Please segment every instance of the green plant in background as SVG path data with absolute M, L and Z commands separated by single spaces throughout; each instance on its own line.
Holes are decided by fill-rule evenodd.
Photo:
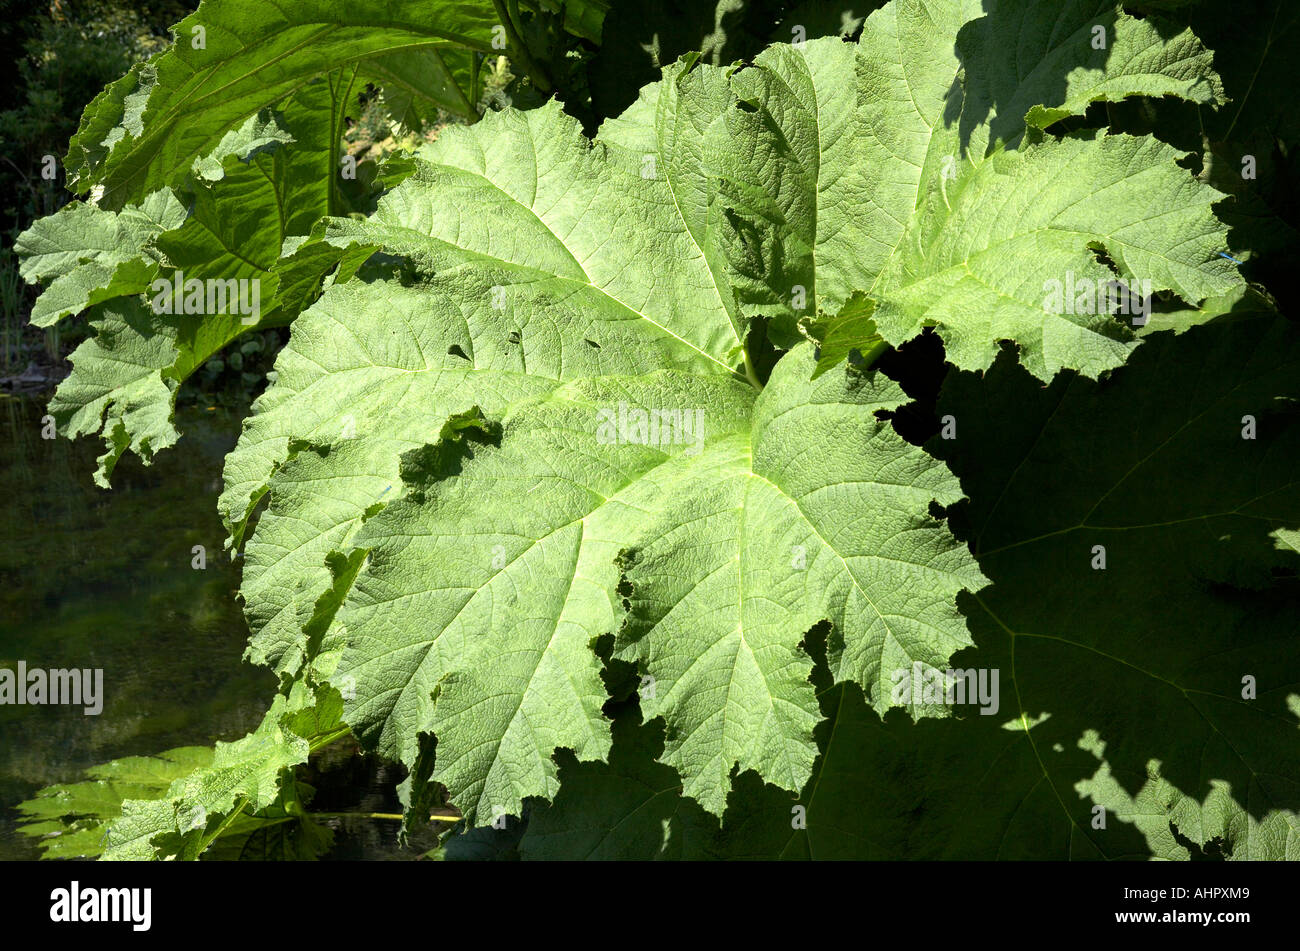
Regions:
M 77 117 L 103 86 L 166 44 L 166 33 L 155 24 L 170 22 L 185 13 L 186 5 L 169 1 L 124 5 L 109 0 L 53 0 L 45 11 L 25 3 L 0 3 L 4 23 L 0 43 L 13 55 L 4 65 L 6 86 L 14 91 L 13 106 L 0 113 L 0 188 L 9 198 L 4 204 L 3 294 L 5 346 L 0 375 L 22 373 L 40 349 L 46 361 L 57 364 L 69 334 L 57 327 L 38 334 L 26 331 L 33 297 L 18 279 L 15 287 L 12 277 L 17 266 L 10 247 L 17 235 L 35 219 L 55 212 L 68 198 L 58 161 L 77 126 Z M 70 337 L 75 343 L 85 335 L 79 327 Z
M 1259 3 L 1270 41 L 1213 49 L 1197 13 L 1178 21 L 1104 2 L 891 2 L 863 16 L 838 4 L 717 4 L 701 27 L 671 5 L 410 3 L 276 8 L 210 0 L 177 27 L 178 44 L 112 85 L 88 108 L 68 158 L 72 183 L 97 195 L 39 223 L 20 241 L 25 276 L 48 283 L 32 319 L 45 325 L 86 310 L 97 328 L 50 408 L 65 432 L 102 434 L 101 483 L 127 448 L 146 458 L 178 439 L 170 415 L 178 384 L 217 357 L 241 372 L 252 330 L 293 326 L 227 465 L 220 508 L 243 567 L 250 659 L 276 671 L 282 688 L 262 728 L 161 784 L 85 808 L 56 788 L 26 806 L 42 833 L 102 829 L 105 857 L 199 857 L 245 828 L 298 823 L 293 855 L 326 849 L 295 769 L 345 733 L 410 772 L 399 790 L 410 832 L 447 799 L 473 833 L 448 839 L 447 854 L 636 857 L 748 856 L 1293 858 L 1300 853 L 1297 612 L 1297 330 L 1241 272 L 1252 238 L 1179 129 L 1184 114 L 1213 126 L 1257 92 L 1239 77 L 1283 69 L 1273 50 L 1297 28 L 1284 5 Z M 338 144 L 361 87 L 378 88 L 391 117 L 460 115 L 432 141 L 347 177 Z M 161 315 L 149 302 L 157 279 L 257 279 L 261 318 Z M 512 108 L 478 113 L 495 35 L 507 44 Z M 969 712 L 939 678 L 946 669 L 976 672 L 994 691 Z M 1290 147 L 1276 111 L 1258 110 L 1252 135 Z M 1261 220 L 1286 209 L 1259 196 Z
M 58 176 L 50 177 L 44 156 L 60 157 L 77 126 L 76 114 L 108 83 L 123 74 L 134 63 L 165 45 L 165 37 L 155 36 L 141 11 L 106 3 L 55 4 L 51 5 L 50 15 L 33 20 L 33 34 L 25 39 L 23 55 L 16 62 L 14 85 L 25 92 L 24 100 L 0 114 L 0 149 L 4 156 L 0 174 L 8 195 L 19 203 L 5 208 L 11 224 L 54 212 L 63 199 Z
M 9 252 L 0 257 L 0 312 L 3 316 L 3 326 L 1 326 L 3 355 L 0 361 L 0 372 L 6 373 L 18 365 L 22 358 L 21 349 L 23 319 L 24 287 L 15 258 Z

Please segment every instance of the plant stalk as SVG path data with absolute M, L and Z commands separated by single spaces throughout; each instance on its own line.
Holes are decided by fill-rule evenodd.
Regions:
M 746 379 L 757 391 L 762 392 L 763 385 L 755 372 L 747 344 L 743 349 L 743 362 Z
M 383 820 L 400 821 L 404 819 L 403 814 L 366 812 L 312 812 L 308 814 L 314 819 L 339 818 L 362 818 Z M 453 816 L 431 815 L 428 820 L 454 823 L 460 821 L 460 817 Z
M 515 23 L 502 0 L 493 0 L 494 8 L 507 34 L 507 40 L 512 59 L 516 60 L 540 91 L 545 94 L 552 93 L 553 86 L 549 79 L 532 57 Z M 517 14 L 517 2 L 514 6 Z

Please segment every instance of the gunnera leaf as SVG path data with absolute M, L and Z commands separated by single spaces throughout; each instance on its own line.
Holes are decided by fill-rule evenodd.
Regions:
M 887 417 L 907 400 L 895 383 L 865 365 L 818 368 L 812 346 L 782 337 L 798 317 L 837 312 L 895 344 L 936 323 L 958 367 L 988 367 L 1003 338 L 1015 339 L 1027 369 L 1041 378 L 1068 366 L 1093 376 L 1124 361 L 1134 336 L 1108 313 L 1045 315 L 1038 286 L 1071 268 L 1094 278 L 1144 275 L 1192 301 L 1240 281 L 1214 250 L 1222 231 L 1209 206 L 1220 196 L 1176 165 L 1178 153 L 1154 139 L 1091 132 L 1058 138 L 1039 127 L 1133 90 L 1212 100 L 1219 92 L 1206 52 L 1189 32 L 1168 35 L 1101 3 L 933 6 L 899 0 L 870 17 L 858 45 L 833 39 L 768 50 L 752 68 L 727 70 L 684 59 L 591 142 L 556 103 L 444 131 L 367 219 L 331 219 L 325 239 L 343 249 L 378 249 L 356 280 L 336 285 L 302 315 L 229 464 L 222 511 L 237 543 L 269 494 L 246 554 L 251 656 L 292 679 L 306 671 L 340 685 L 347 721 L 369 747 L 414 767 L 428 734 L 438 738 L 433 776 L 474 826 L 558 792 L 557 749 L 601 761 L 611 748 L 595 640 L 616 634 L 615 657 L 635 663 L 651 689 L 641 701 L 665 729 L 662 759 L 706 811 L 720 816 L 738 774 L 796 791 L 812 776 L 819 709 L 804 634 L 826 621 L 831 680 L 859 685 L 876 714 L 901 705 L 915 719 L 949 714 L 946 703 L 894 696 L 895 670 L 942 664 L 970 642 L 958 595 L 986 584 L 968 551 L 934 514 L 963 495 L 944 465 L 898 436 Z M 985 51 L 1009 38 L 1052 50 L 1053 70 L 1013 77 Z M 745 346 L 763 325 L 787 351 L 763 382 Z M 1111 38 L 1103 57 L 1089 53 L 1092 22 Z M 809 315 L 793 305 L 797 276 Z M 951 154 L 956 178 L 936 177 Z
M 1004 338 L 1016 342 L 1022 363 L 1044 381 L 1065 367 L 1094 376 L 1121 363 L 1135 344 L 1132 326 L 1116 319 L 1113 301 L 1096 302 L 1095 286 L 1114 281 L 1147 295 L 1170 290 L 1192 304 L 1240 284 L 1231 263 L 1217 253 L 1226 246 L 1226 230 L 1210 209 L 1224 194 L 1195 181 L 1177 162 L 1183 154 L 1150 138 L 1085 134 L 1057 137 L 1041 131 L 1064 117 L 1081 115 L 1091 103 L 1140 94 L 1213 102 L 1223 95 L 1208 52 L 1188 29 L 1166 36 L 1159 25 L 1095 0 L 1046 3 L 896 0 L 869 16 L 857 45 L 830 39 L 771 47 L 731 79 L 738 99 L 709 153 L 733 229 L 725 245 L 743 312 L 771 315 L 775 340 L 787 345 L 796 339 L 796 320 L 838 313 L 856 290 L 874 300 L 876 331 L 896 346 L 930 325 L 938 329 L 956 366 L 987 368 Z M 1047 288 L 1050 281 L 1095 289 L 1082 304 L 1053 305 Z M 1033 50 L 1024 57 L 1007 57 L 1008 50 Z
M 214 149 L 225 134 L 312 81 L 343 67 L 362 70 L 362 79 L 380 79 L 393 68 L 384 58 L 390 54 L 424 54 L 426 70 L 402 70 L 408 91 L 462 115 L 467 114 L 465 96 L 448 77 L 443 52 L 470 50 L 491 54 L 492 29 L 499 21 L 492 3 L 469 0 L 431 7 L 425 0 L 350 3 L 343 7 L 328 0 L 301 0 L 292 4 L 245 5 L 207 1 L 173 28 L 177 42 L 105 89 L 87 108 L 67 158 L 70 185 L 80 193 L 102 184 L 104 207 L 117 210 L 179 180 L 196 159 Z M 378 68 L 373 75 L 366 70 L 372 59 Z
M 17 831 L 37 839 L 44 858 L 96 858 L 103 852 L 108 826 L 121 815 L 122 803 L 129 799 L 148 799 L 164 795 L 172 782 L 211 764 L 214 750 L 207 747 L 185 747 L 166 751 L 153 756 L 127 757 L 87 769 L 85 781 L 44 787 L 31 798 L 16 807 L 23 817 Z
M 952 463 L 968 496 L 951 518 L 960 537 L 971 539 L 990 587 L 958 598 L 969 610 L 975 647 L 954 655 L 951 668 L 999 674 L 994 693 L 954 706 L 956 717 L 912 722 L 895 711 L 881 718 L 851 683 L 824 692 L 817 764 L 798 801 L 774 786 L 743 781 L 718 833 L 678 793 L 672 773 L 653 761 L 664 740 L 654 724 L 620 723 L 608 764 L 565 762 L 555 803 L 532 811 L 518 849 L 525 858 L 721 857 L 1012 860 L 1187 858 L 1294 860 L 1300 855 L 1300 749 L 1296 685 L 1300 680 L 1300 644 L 1292 632 L 1300 603 L 1297 550 L 1283 542 L 1300 522 L 1300 496 L 1294 476 L 1300 456 L 1300 420 L 1277 403 L 1295 399 L 1300 336 L 1291 322 L 1267 314 L 1234 323 L 1154 336 L 1105 384 L 1065 373 L 1046 389 L 1005 355 L 986 375 L 954 373 L 944 388 L 938 411 L 955 416 L 955 439 L 936 438 L 929 447 Z
M 287 323 L 319 294 L 322 281 L 337 268 L 345 278 L 360 260 L 312 235 L 317 223 L 327 215 L 350 209 L 336 182 L 337 131 L 350 97 L 351 82 L 341 74 L 299 90 L 276 111 L 255 115 L 196 162 L 182 184 L 160 190 L 115 213 L 92 203 L 74 202 L 30 227 L 16 242 L 25 279 L 47 284 L 33 308 L 33 323 L 43 327 L 84 311 L 95 333 L 71 355 L 73 369 L 51 402 L 51 412 L 64 435 L 100 434 L 106 447 L 94 479 L 106 488 L 118 457 L 128 449 L 146 461 L 181 438 L 174 422 L 174 400 L 179 385 L 213 355 L 246 332 Z M 197 286 L 196 313 L 183 305 Z
M 234 835 L 236 842 L 227 841 L 224 848 L 295 849 L 296 858 L 324 843 L 319 829 L 283 838 L 283 831 L 267 837 L 268 828 L 289 817 L 303 818 L 290 769 L 306 762 L 309 754 L 348 732 L 339 722 L 340 700 L 338 692 L 326 686 L 313 688 L 301 680 L 275 699 L 259 727 L 247 736 L 231 743 L 217 743 L 209 761 L 175 778 L 162 794 L 122 801 L 119 814 L 106 825 L 102 858 L 107 860 L 198 859 L 225 834 Z

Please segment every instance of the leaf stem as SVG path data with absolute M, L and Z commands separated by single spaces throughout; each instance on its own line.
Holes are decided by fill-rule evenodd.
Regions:
M 875 340 L 863 348 L 857 348 L 862 358 L 862 363 L 856 365 L 858 369 L 865 370 L 872 366 L 890 347 L 888 343 L 877 335 Z
M 542 93 L 549 94 L 553 88 L 551 82 L 532 57 L 515 23 L 502 0 L 493 0 L 493 6 L 507 35 L 507 41 L 512 55 Z M 513 4 L 517 13 L 517 3 Z
M 318 735 L 312 738 L 309 742 L 309 754 L 314 753 L 323 748 L 331 744 L 341 738 L 348 736 L 351 732 L 350 728 L 345 726 L 329 732 L 325 734 Z
M 249 797 L 241 796 L 235 807 L 222 821 L 210 836 L 200 837 L 199 845 L 195 853 L 195 857 L 203 854 L 212 843 L 222 835 L 225 831 L 243 812 L 249 803 Z
M 755 369 L 754 362 L 750 350 L 750 341 L 753 335 L 752 325 L 747 331 L 742 342 L 741 351 L 743 360 L 744 376 L 755 390 L 761 392 L 764 387 Z
M 480 87 L 482 62 L 480 53 L 470 49 L 470 93 L 469 97 L 475 118 L 472 122 L 476 122 L 482 117 L 478 110 L 478 105 L 482 97 Z
M 314 819 L 337 818 L 362 818 L 397 821 L 403 821 L 403 815 L 395 813 L 355 812 L 312 812 L 308 814 Z M 461 817 L 453 816 L 431 815 L 428 820 L 453 823 L 461 821 Z

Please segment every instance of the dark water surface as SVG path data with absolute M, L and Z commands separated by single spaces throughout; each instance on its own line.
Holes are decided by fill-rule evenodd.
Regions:
M 83 780 L 82 770 L 113 759 L 238 738 L 256 728 L 276 689 L 273 673 L 241 661 L 248 631 L 236 596 L 240 571 L 224 551 L 225 532 L 216 511 L 223 458 L 238 438 L 239 420 L 229 409 L 194 406 L 177 412 L 183 439 L 146 468 L 134 455 L 123 456 L 107 492 L 92 484 L 98 440 L 41 439 L 42 402 L 0 395 L 0 666 L 14 668 L 21 659 L 31 668 L 103 668 L 103 711 L 87 717 L 81 707 L 0 705 L 0 860 L 39 858 L 36 841 L 17 832 L 15 805 L 46 785 Z M 399 811 L 391 789 L 402 777 L 365 759 L 335 751 L 313 767 L 313 780 L 335 777 L 319 788 L 316 810 Z M 333 821 L 336 858 L 413 858 L 418 852 L 396 848 L 396 823 L 349 819 Z M 206 568 L 192 568 L 196 544 L 206 549 Z
M 124 457 L 113 476 L 113 490 L 101 490 L 90 480 L 100 448 L 96 440 L 41 439 L 41 403 L 0 395 L 0 666 L 12 668 L 22 659 L 31 668 L 103 668 L 103 711 L 88 717 L 79 706 L 0 706 L 0 859 L 31 859 L 40 853 L 31 839 L 16 832 L 13 806 L 47 784 L 81 781 L 83 769 L 122 756 L 150 754 L 181 745 L 207 745 L 216 739 L 234 740 L 257 726 L 276 686 L 272 673 L 241 662 L 247 631 L 236 597 L 240 574 L 222 548 L 225 535 L 216 508 L 222 460 L 237 438 L 238 422 L 227 410 L 198 407 L 180 411 L 181 443 L 145 467 L 133 456 Z M 206 569 L 192 568 L 196 544 L 206 549 Z

